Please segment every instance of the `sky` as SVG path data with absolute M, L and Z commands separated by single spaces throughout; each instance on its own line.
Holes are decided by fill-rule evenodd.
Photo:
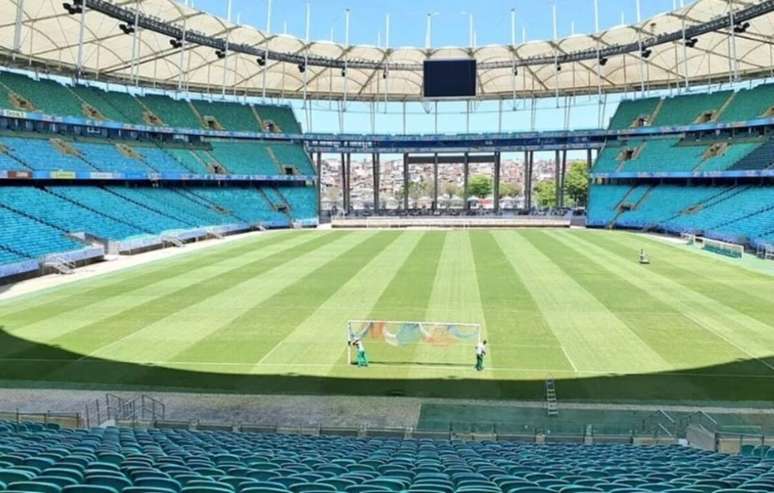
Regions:
M 284 32 L 300 37 L 304 37 L 304 13 L 307 2 L 311 9 L 311 39 L 332 39 L 343 44 L 345 33 L 345 10 L 350 8 L 350 43 L 355 44 L 371 44 L 384 43 L 385 15 L 391 15 L 390 47 L 424 46 L 427 14 L 432 13 L 432 46 L 469 46 L 469 14 L 473 15 L 477 46 L 511 43 L 511 9 L 517 12 L 517 42 L 522 41 L 526 29 L 526 40 L 546 39 L 553 37 L 551 0 L 272 0 L 272 32 Z M 312 103 L 312 120 L 310 129 L 298 101 L 288 101 L 296 110 L 297 116 L 307 130 L 326 132 L 371 131 L 372 122 L 368 105 L 351 103 L 343 117 L 327 102 Z M 594 32 L 594 0 L 556 0 L 559 37 Z M 599 0 L 600 29 L 636 21 L 637 0 Z M 232 0 L 232 19 L 266 29 L 267 0 Z M 569 128 L 591 128 L 599 126 L 599 110 L 597 97 L 579 98 L 571 113 Z M 465 132 L 468 127 L 461 103 L 440 103 L 438 132 Z M 540 130 L 565 128 L 564 112 L 555 101 L 541 101 L 534 129 Z M 393 104 L 376 112 L 374 130 L 379 133 L 397 133 L 403 130 L 402 106 Z M 481 103 L 470 119 L 470 132 L 497 131 L 499 126 L 495 103 Z M 407 133 L 430 133 L 436 129 L 435 116 L 417 103 L 408 107 Z M 530 130 L 533 126 L 524 101 L 515 106 L 509 102 L 503 117 L 502 130 Z M 680 5 L 681 0 L 639 0 L 641 18 L 647 18 Z M 195 7 L 226 18 L 227 0 L 191 0 Z M 615 110 L 617 97 L 613 97 L 604 109 L 604 123 Z

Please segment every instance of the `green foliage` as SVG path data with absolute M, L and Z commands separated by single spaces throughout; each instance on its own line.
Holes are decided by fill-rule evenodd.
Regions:
M 556 199 L 555 195 L 556 187 L 555 180 L 550 179 L 539 182 L 535 187 L 535 194 L 538 206 L 542 208 L 550 208 L 556 206 Z
M 587 202 L 589 185 L 589 171 L 585 161 L 576 161 L 573 162 L 565 178 L 565 194 L 578 206 L 585 206 Z
M 446 182 L 443 186 L 442 190 L 445 195 L 450 199 L 456 196 L 461 196 L 462 192 L 460 188 L 456 183 L 452 182 Z
M 522 194 L 522 189 L 520 185 L 508 182 L 500 182 L 500 197 L 516 197 Z
M 478 175 L 471 178 L 469 184 L 469 192 L 471 196 L 477 197 L 481 199 L 488 197 L 492 192 L 492 183 L 490 178 L 486 176 L 482 175 Z

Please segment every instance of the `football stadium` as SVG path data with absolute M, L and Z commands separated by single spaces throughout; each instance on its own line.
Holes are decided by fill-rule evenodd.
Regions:
M 0 0 L 0 492 L 55 493 L 750 493 L 774 491 L 774 0 L 619 0 L 349 2 L 342 0 Z

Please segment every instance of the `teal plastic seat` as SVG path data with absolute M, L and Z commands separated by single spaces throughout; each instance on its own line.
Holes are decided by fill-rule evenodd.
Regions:
M 0 481 L 7 485 L 19 481 L 24 481 L 31 480 L 36 475 L 28 471 L 24 471 L 15 469 L 2 469 L 0 472 Z
M 22 481 L 12 483 L 8 486 L 8 490 L 43 493 L 61 493 L 62 488 L 56 484 L 47 482 L 43 482 L 34 480 Z
M 35 477 L 35 481 L 41 482 L 45 482 L 54 484 L 62 488 L 66 486 L 79 484 L 78 482 L 72 478 L 61 476 L 45 475 Z
M 214 485 L 209 485 L 205 486 L 187 486 L 182 489 L 180 493 L 233 493 L 234 490 L 225 487 Z
M 67 486 L 62 489 L 62 493 L 121 493 L 114 488 L 108 486 L 96 485 L 74 485 L 72 486 Z
M 169 478 L 159 478 L 142 477 L 134 479 L 134 486 L 147 488 L 148 487 L 168 489 L 175 492 L 179 492 L 181 488 L 181 484 L 176 480 Z
M 106 486 L 111 487 L 121 492 L 126 488 L 132 486 L 132 482 L 126 478 L 121 476 L 107 475 L 89 475 L 85 480 L 85 484 Z

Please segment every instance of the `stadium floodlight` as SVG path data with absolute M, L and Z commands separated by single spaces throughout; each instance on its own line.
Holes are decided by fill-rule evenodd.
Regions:
M 302 62 L 298 64 L 298 69 L 300 73 L 304 73 L 306 70 L 306 64 Z
M 347 71 L 346 67 L 342 67 L 341 71 L 341 75 L 342 77 L 346 77 L 347 75 Z
M 266 60 L 265 56 L 261 56 L 257 57 L 256 61 L 259 66 L 265 66 L 266 64 Z
M 219 50 L 215 50 L 215 54 L 219 60 L 225 58 L 226 54 L 224 51 L 217 49 Z
M 685 43 L 686 46 L 691 48 L 695 47 L 698 42 L 698 38 L 693 38 L 686 40 Z
M 641 50 L 641 57 L 645 59 L 649 58 L 652 53 L 652 50 L 648 48 L 645 48 Z
M 129 35 L 135 32 L 135 27 L 124 23 L 120 23 L 122 24 L 119 24 L 119 28 L 124 34 Z
M 598 61 L 601 66 L 605 66 L 607 64 L 608 60 L 608 58 L 604 57 L 600 57 Z
M 557 72 L 562 70 L 562 65 L 560 63 L 556 63 L 555 67 Z
M 81 1 L 75 0 L 73 4 L 66 2 L 62 3 L 62 7 L 71 15 L 79 14 L 83 12 L 82 5 Z
M 174 48 L 181 48 L 183 45 L 182 40 L 175 38 L 169 40 L 170 45 Z
M 750 22 L 745 22 L 741 24 L 739 24 L 734 26 L 734 32 L 739 34 L 744 33 L 748 30 L 750 26 Z

